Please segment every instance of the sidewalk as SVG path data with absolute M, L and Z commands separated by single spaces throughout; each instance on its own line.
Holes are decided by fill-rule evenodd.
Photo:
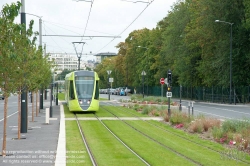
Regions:
M 58 141 L 60 125 L 60 103 L 57 107 L 53 101 L 52 105 L 53 115 L 48 124 L 45 123 L 45 116 L 46 108 L 49 108 L 50 104 L 50 101 L 44 101 L 44 109 L 40 111 L 37 118 L 34 113 L 34 122 L 31 122 L 31 104 L 29 103 L 28 125 L 28 129 L 27 133 L 21 133 L 21 138 L 19 141 L 17 138 L 17 113 L 14 115 L 8 118 L 7 127 L 7 145 L 6 147 L 8 156 L 4 157 L 0 156 L 0 165 L 3 166 L 55 166 L 55 161 L 57 150 Z M 2 150 L 2 143 L 3 135 L 2 126 L 1 124 L 0 135 L 0 150 Z

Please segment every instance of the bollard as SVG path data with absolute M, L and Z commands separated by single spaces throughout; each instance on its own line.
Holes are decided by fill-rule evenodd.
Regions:
M 195 102 L 192 102 L 192 117 L 194 115 L 194 111 L 193 104 Z
M 45 122 L 47 124 L 49 124 L 50 112 L 49 108 L 46 108 Z

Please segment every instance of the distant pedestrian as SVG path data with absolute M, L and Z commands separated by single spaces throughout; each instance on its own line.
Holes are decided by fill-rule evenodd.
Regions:
M 126 86 L 125 92 L 125 96 L 127 96 L 128 90 Z
M 136 94 L 136 88 L 134 88 L 134 94 Z

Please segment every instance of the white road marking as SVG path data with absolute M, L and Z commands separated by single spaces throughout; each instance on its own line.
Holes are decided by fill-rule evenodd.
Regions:
M 6 117 L 8 118 L 13 115 L 19 112 L 17 111 L 8 116 Z M 0 122 L 4 120 L 4 118 L 0 120 Z

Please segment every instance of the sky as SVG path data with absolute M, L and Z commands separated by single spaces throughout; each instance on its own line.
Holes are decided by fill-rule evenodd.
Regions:
M 42 20 L 42 41 L 43 47 L 46 43 L 46 53 L 66 53 L 70 55 L 74 55 L 82 53 L 82 60 L 95 60 L 95 54 L 105 52 L 117 53 L 119 51 L 115 46 L 124 41 L 132 31 L 145 28 L 152 29 L 156 27 L 158 22 L 167 16 L 168 12 L 171 11 L 171 5 L 172 7 L 177 0 L 97 0 L 85 0 L 81 0 L 77 1 L 69 0 L 23 0 L 25 3 L 26 25 L 28 25 L 31 19 L 35 21 L 33 30 L 39 32 L 39 16 Z M 1 0 L 0 2 L 1 10 L 4 4 L 16 3 L 18 0 Z M 20 14 L 15 21 L 16 23 L 20 23 L 21 21 Z M 77 37 L 63 37 L 59 35 L 73 36 Z M 77 43 L 73 44 L 73 42 L 85 42 L 83 43 Z M 39 37 L 36 44 L 39 45 Z M 56 36 L 48 36 L 50 35 L 58 35 Z

